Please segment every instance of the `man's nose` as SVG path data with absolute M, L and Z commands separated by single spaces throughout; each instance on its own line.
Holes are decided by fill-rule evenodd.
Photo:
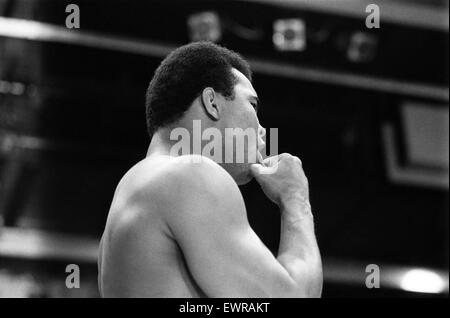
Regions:
M 258 131 L 258 150 L 260 151 L 265 148 L 266 143 L 265 142 L 266 129 L 260 125 L 259 124 Z

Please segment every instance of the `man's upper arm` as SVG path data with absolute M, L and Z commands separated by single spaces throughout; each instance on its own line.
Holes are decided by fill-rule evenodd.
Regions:
M 262 242 L 249 225 L 243 200 L 237 185 L 223 169 L 210 163 L 194 164 L 179 173 L 176 177 L 177 183 L 167 221 L 172 233 L 183 251 L 189 270 L 198 284 L 209 297 L 266 297 L 287 295 L 294 286 L 294 282 L 285 269 Z

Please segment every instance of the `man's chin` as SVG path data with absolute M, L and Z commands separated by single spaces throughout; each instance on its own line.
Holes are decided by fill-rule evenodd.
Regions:
M 250 182 L 253 178 L 253 177 L 250 173 L 250 169 L 247 169 L 244 171 L 235 178 L 234 178 L 236 182 L 239 186 L 244 185 Z
M 250 182 L 253 178 L 253 177 L 250 172 L 250 164 L 234 164 L 229 163 L 225 164 L 221 164 L 221 165 L 231 176 L 239 186 L 244 185 Z

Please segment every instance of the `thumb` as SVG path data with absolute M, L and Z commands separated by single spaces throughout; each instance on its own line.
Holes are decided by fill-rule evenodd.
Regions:
M 259 176 L 261 173 L 261 169 L 262 171 L 263 167 L 261 164 L 251 164 L 250 169 L 251 174 L 255 177 Z

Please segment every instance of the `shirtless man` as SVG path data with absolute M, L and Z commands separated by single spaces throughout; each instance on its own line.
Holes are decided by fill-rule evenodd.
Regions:
M 99 264 L 99 286 L 102 297 L 320 297 L 323 282 L 321 260 L 314 233 L 314 226 L 308 196 L 308 184 L 299 158 L 286 154 L 268 158 L 258 163 L 218 163 L 197 154 L 174 156 L 170 150 L 176 141 L 170 139 L 170 132 L 177 127 L 183 127 L 192 132 L 194 120 L 200 120 L 202 130 L 212 126 L 222 132 L 228 127 L 253 128 L 261 135 L 265 132 L 259 124 L 256 111 L 258 99 L 251 82 L 251 73 L 248 64 L 237 54 L 214 44 L 201 42 L 184 46 L 171 53 L 157 69 L 148 89 L 146 102 L 147 120 L 151 141 L 146 158 L 138 163 L 127 172 L 118 185 L 114 195 L 100 247 Z M 274 256 L 250 227 L 243 198 L 238 187 L 255 177 L 265 194 L 279 206 L 281 215 L 281 234 L 278 255 Z M 264 145 L 260 136 L 256 142 L 247 144 L 246 151 L 254 147 L 260 150 Z

